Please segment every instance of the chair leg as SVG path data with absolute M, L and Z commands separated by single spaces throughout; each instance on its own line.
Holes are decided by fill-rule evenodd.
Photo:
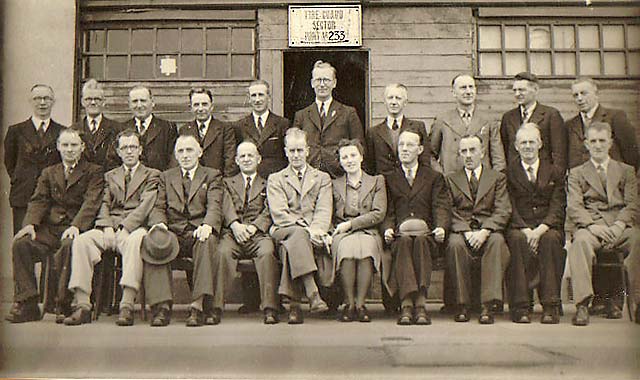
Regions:
M 94 290 L 95 294 L 95 303 L 94 303 L 92 319 L 97 322 L 103 306 L 104 294 L 104 282 L 106 274 L 106 269 L 104 259 L 99 265 L 97 269 L 98 278 L 98 282 Z
M 622 284 L 624 288 L 623 298 L 623 302 L 626 301 L 628 313 L 629 318 L 632 323 L 633 321 L 633 314 L 632 310 L 633 304 L 630 293 L 629 288 L 630 288 L 629 283 L 628 274 L 625 266 L 623 265 L 621 266 Z M 624 304 L 623 307 L 624 309 Z
M 43 307 L 41 315 L 41 318 L 44 318 L 48 308 L 51 276 L 52 265 L 50 256 L 47 256 L 42 263 L 42 267 L 41 271 L 45 272 L 41 275 L 41 278 L 44 274 L 44 285 L 41 293 L 43 297 Z
M 138 295 L 141 307 L 141 313 L 142 319 L 143 321 L 147 321 L 146 299 L 145 289 L 144 287 L 144 283 L 142 283 L 139 290 Z

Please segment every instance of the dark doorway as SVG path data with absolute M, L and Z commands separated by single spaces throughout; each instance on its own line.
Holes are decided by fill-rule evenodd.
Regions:
M 314 101 L 315 97 L 314 92 L 310 85 L 311 73 L 314 64 L 318 59 L 329 63 L 337 69 L 337 85 L 333 92 L 333 98 L 344 104 L 354 106 L 365 129 L 368 127 L 368 96 L 369 52 L 364 50 L 288 50 L 283 52 L 284 58 L 284 114 L 292 123 L 296 111 L 306 107 Z

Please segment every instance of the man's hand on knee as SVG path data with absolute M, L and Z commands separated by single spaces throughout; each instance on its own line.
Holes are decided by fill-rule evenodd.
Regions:
M 36 239 L 36 233 L 34 225 L 30 224 L 25 226 L 17 232 L 13 239 L 15 241 L 23 237 L 24 236 L 29 235 L 32 241 Z

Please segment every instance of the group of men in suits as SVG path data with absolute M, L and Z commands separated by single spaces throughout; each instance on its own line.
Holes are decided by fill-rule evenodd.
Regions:
M 431 323 L 424 304 L 430 280 L 431 258 L 443 244 L 447 266 L 448 302 L 455 306 L 455 321 L 468 321 L 473 302 L 472 266 L 480 265 L 480 323 L 493 324 L 493 313 L 502 303 L 502 281 L 507 277 L 512 321 L 530 323 L 531 289 L 538 287 L 543 308 L 542 323 L 558 323 L 561 311 L 559 284 L 563 268 L 563 237 L 574 235 L 581 246 L 569 251 L 569 264 L 584 277 L 585 260 L 577 264 L 576 256 L 591 258 L 603 245 L 611 249 L 620 245 L 629 253 L 629 269 L 638 271 L 633 234 L 635 200 L 629 196 L 633 182 L 624 163 L 624 195 L 598 200 L 625 215 L 587 219 L 574 203 L 570 178 L 567 234 L 564 230 L 564 170 L 581 167 L 594 160 L 595 151 L 610 153 L 611 176 L 617 172 L 618 159 L 637 168 L 639 161 L 634 132 L 623 112 L 599 106 L 596 85 L 591 79 L 575 80 L 571 90 L 581 114 L 564 123 L 557 109 L 537 103 L 538 79 L 531 73 L 520 73 L 514 78 L 513 91 L 518 107 L 504 114 L 500 125 L 476 106 L 477 89 L 473 77 L 462 74 L 452 79 L 452 92 L 457 108 L 436 117 L 430 136 L 422 122 L 404 117 L 409 92 L 401 83 L 387 86 L 383 94 L 388 117 L 365 133 L 355 109 L 332 98 L 337 81 L 335 68 L 319 60 L 313 67 L 310 84 L 316 95 L 315 103 L 295 113 L 293 124 L 269 111 L 270 85 L 261 79 L 251 83 L 248 92 L 252 113 L 233 124 L 213 118 L 214 97 L 208 89 L 193 89 L 188 96 L 194 121 L 180 128 L 153 115 L 154 102 L 150 89 L 137 85 L 129 92 L 129 106 L 134 118 L 122 125 L 104 117 L 105 93 L 94 79 L 84 83 L 81 101 L 87 115 L 68 131 L 50 119 L 55 97 L 49 85 L 36 85 L 31 89 L 32 118 L 9 128 L 5 141 L 5 163 L 13 182 L 10 197 L 16 234 L 14 249 L 15 304 L 7 319 L 16 322 L 35 320 L 37 307 L 33 262 L 52 249 L 71 263 L 70 278 L 60 280 L 73 294 L 73 309 L 61 307 L 57 320 L 71 326 L 89 322 L 92 268 L 105 250 L 112 249 L 123 256 L 122 297 L 117 325 L 133 325 L 133 301 L 143 281 L 153 313 L 152 326 L 165 326 L 170 322 L 172 298 L 170 261 L 180 254 L 193 257 L 194 274 L 188 326 L 220 323 L 229 276 L 237 259 L 250 258 L 256 262 L 265 324 L 277 323 L 278 293 L 291 299 L 289 324 L 303 323 L 299 292 L 303 288 L 314 312 L 330 308 L 321 295 L 327 284 L 316 252 L 327 244 L 332 209 L 330 181 L 343 173 L 334 150 L 343 138 L 367 141 L 366 170 L 386 176 L 389 206 L 383 229 L 385 239 L 394 254 L 391 274 L 385 274 L 401 299 L 399 325 Z M 65 204 L 70 189 L 82 191 L 84 203 L 90 202 L 95 180 L 78 181 L 77 175 L 97 168 L 104 173 L 101 205 L 74 204 L 63 216 L 52 205 Z M 593 291 L 583 284 L 575 325 L 586 325 L 583 306 L 593 298 Z M 159 243 L 169 235 L 177 241 L 178 251 L 155 258 Z M 56 185 L 63 185 L 62 199 L 41 200 Z M 588 131 L 602 122 L 610 128 L 593 132 L 599 137 L 589 143 Z M 606 311 L 615 318 L 620 308 L 609 300 Z M 591 250 L 584 248 L 585 230 L 591 232 Z M 277 255 L 283 266 L 277 293 Z M 618 179 L 604 181 L 604 195 Z M 604 222 L 608 229 L 589 226 Z M 583 191 L 586 186 L 574 186 L 573 191 Z

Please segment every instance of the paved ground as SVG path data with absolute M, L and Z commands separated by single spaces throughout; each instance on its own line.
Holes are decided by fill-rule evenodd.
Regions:
M 55 324 L 51 314 L 43 322 L 13 325 L 3 321 L 0 327 L 2 347 L 0 359 L 0 377 L 55 377 L 182 378 L 355 379 L 555 379 L 640 379 L 640 326 L 625 320 L 592 319 L 591 325 L 585 328 L 571 327 L 570 318 L 574 310 L 570 305 L 560 325 L 542 325 L 538 323 L 539 313 L 535 315 L 536 322 L 530 325 L 516 325 L 500 316 L 494 326 L 481 326 L 474 320 L 468 323 L 454 323 L 450 317 L 437 314 L 438 305 L 429 305 L 435 322 L 425 327 L 402 327 L 395 325 L 395 318 L 384 316 L 381 306 L 373 304 L 373 323 L 345 323 L 308 317 L 302 326 L 290 326 L 283 323 L 273 326 L 261 325 L 261 315 L 239 316 L 232 305 L 219 326 L 188 328 L 184 327 L 185 309 L 178 310 L 168 328 L 152 328 L 138 319 L 132 328 L 115 327 L 115 317 L 102 316 L 98 322 L 78 327 L 64 327 Z M 4 303 L 0 309 L 4 316 L 10 305 Z

